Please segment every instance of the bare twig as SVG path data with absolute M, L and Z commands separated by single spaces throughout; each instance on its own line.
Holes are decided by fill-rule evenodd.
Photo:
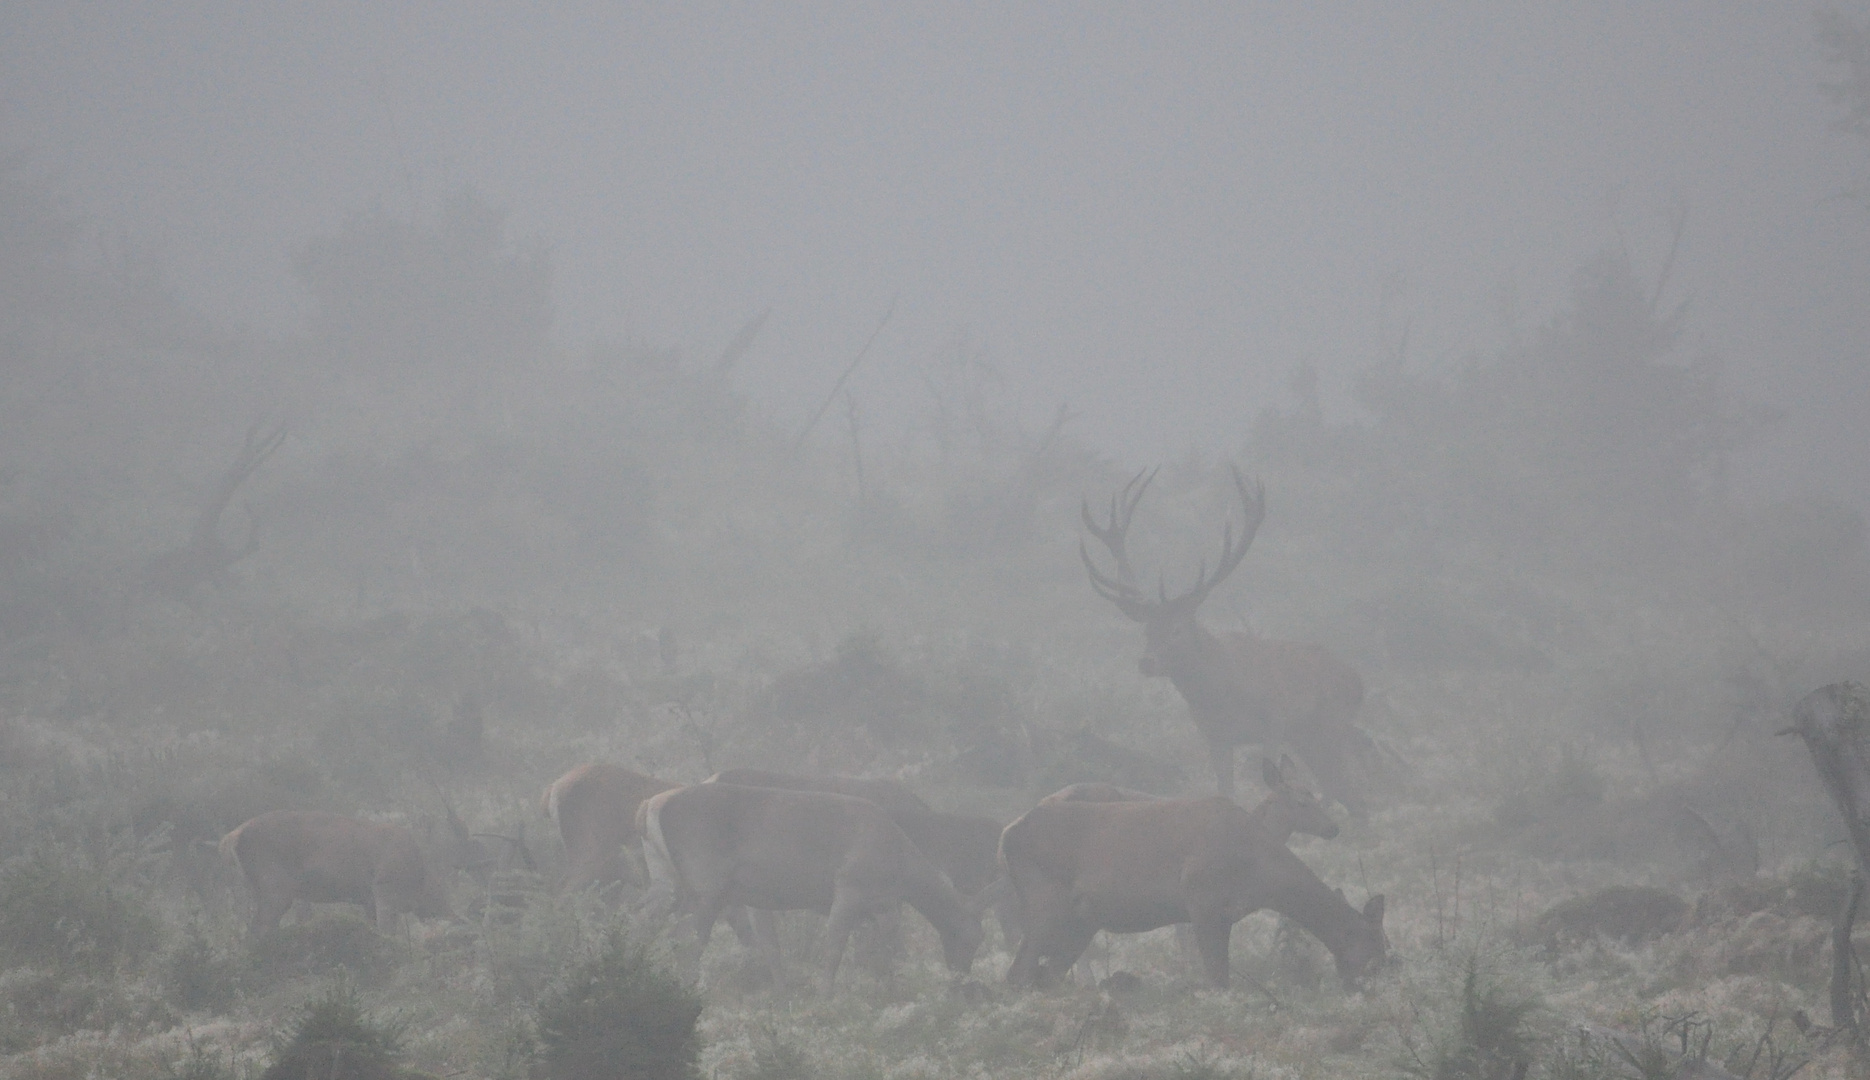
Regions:
M 867 354 L 892 316 L 898 297 L 893 296 L 888 308 L 870 337 L 835 382 L 829 394 L 795 441 L 795 449 L 799 448 L 829 408 L 850 377 Z

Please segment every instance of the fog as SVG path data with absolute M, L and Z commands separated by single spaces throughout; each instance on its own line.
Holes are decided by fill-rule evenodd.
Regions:
M 1870 754 L 1870 11 L 1685 4 L 790 9 L 596 4 L 531 10 L 402 4 L 90 6 L 29 1 L 0 6 L 0 1077 L 276 1078 L 355 1059 L 363 1076 L 886 1078 L 1622 1080 L 1629 1075 L 1863 1076 L 1870 1017 L 1850 943 L 1870 835 L 1850 792 Z
M 551 248 L 556 340 L 569 349 L 624 335 L 709 353 L 756 311 L 774 309 L 742 384 L 774 415 L 801 421 L 896 298 L 895 314 L 852 388 L 879 417 L 913 418 L 928 359 L 959 339 L 987 355 L 1034 418 L 1067 400 L 1094 442 L 1143 461 L 1202 445 L 1225 451 L 1303 357 L 1317 360 L 1335 409 L 1354 370 L 1382 357 L 1434 369 L 1499 344 L 1553 312 L 1576 265 L 1606 245 L 1624 244 L 1645 274 L 1660 272 L 1674 213 L 1689 216 L 1669 298 L 1693 302 L 1689 339 L 1728 358 L 1737 388 L 1791 416 L 1745 463 L 1759 493 L 1817 485 L 1862 503 L 1864 301 L 1866 245 L 1862 206 L 1832 199 L 1863 171 L 1863 143 L 1833 134 L 1808 11 L 1750 5 L 1590 3 L 1511 11 L 1465 5 L 1248 5 L 1167 13 L 1114 6 L 1051 11 L 678 8 L 585 4 L 517 14 L 492 6 L 373 4 L 95 9 L 31 2 L 7 6 L 0 85 L 8 142 L 48 168 L 100 235 L 156 259 L 188 300 L 219 321 L 286 332 L 306 317 L 288 254 L 363 207 L 427 213 L 467 186 L 509 211 L 512 230 Z

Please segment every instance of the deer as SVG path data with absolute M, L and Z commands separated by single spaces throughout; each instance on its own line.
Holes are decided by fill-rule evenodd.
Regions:
M 541 812 L 556 823 L 568 854 L 561 887 L 570 890 L 626 884 L 641 880 L 637 864 L 641 858 L 641 837 L 636 828 L 637 808 L 644 799 L 680 785 L 609 763 L 595 762 L 577 765 L 545 787 L 541 797 Z
M 1235 747 L 1244 744 L 1288 748 L 1313 773 L 1327 798 L 1341 803 L 1355 818 L 1365 817 L 1367 806 L 1350 773 L 1351 757 L 1365 748 L 1369 739 L 1352 723 L 1365 695 L 1358 674 L 1324 646 L 1263 637 L 1250 631 L 1214 632 L 1195 619 L 1200 603 L 1241 563 L 1264 517 L 1266 506 L 1263 484 L 1251 485 L 1233 468 L 1233 481 L 1245 518 L 1237 540 L 1231 519 L 1224 529 L 1221 554 L 1211 574 L 1204 563 L 1191 587 L 1171 596 L 1160 579 L 1153 599 L 1138 587 L 1125 543 L 1133 515 L 1156 472 L 1141 472 L 1111 499 L 1108 517 L 1102 524 L 1093 517 L 1088 500 L 1081 502 L 1081 518 L 1088 533 L 1109 551 L 1115 563 L 1115 575 L 1100 571 L 1082 538 L 1078 549 L 1094 591 L 1144 628 L 1146 646 L 1137 666 L 1145 677 L 1167 677 L 1187 704 L 1192 719 L 1207 748 L 1219 795 L 1232 798 L 1235 790 Z
M 1270 793 L 1248 813 L 1252 821 L 1282 844 L 1288 844 L 1294 832 L 1329 840 L 1338 836 L 1339 828 L 1320 796 L 1290 781 L 1292 760 L 1283 757 L 1279 764 L 1262 758 L 1262 778 Z M 1083 782 L 1070 785 L 1039 800 L 1042 806 L 1073 802 L 1166 802 L 1164 797 L 1103 782 Z M 1187 923 L 1175 923 L 1176 942 L 1186 956 L 1196 954 L 1191 926 Z M 1073 969 L 1083 981 L 1088 981 L 1091 973 L 1081 960 Z
M 907 903 L 929 921 L 941 939 L 945 964 L 958 975 L 967 974 L 984 935 L 979 918 L 942 871 L 874 801 L 826 792 L 741 786 L 715 781 L 662 792 L 643 802 L 637 813 L 653 890 L 668 904 L 684 904 L 692 914 L 698 947 L 704 953 L 715 922 L 735 906 L 774 911 L 812 909 L 828 916 L 819 986 L 825 994 L 831 992 L 851 930 L 861 921 Z M 776 951 L 768 950 L 774 981 L 782 979 Z
M 249 506 L 249 528 L 245 540 L 237 547 L 228 545 L 220 536 L 220 518 L 245 480 L 281 447 L 288 432 L 282 424 L 263 434 L 259 423 L 248 429 L 242 448 L 199 511 L 188 544 L 154 557 L 144 569 L 144 582 L 153 592 L 184 601 L 199 583 L 221 580 L 226 571 L 258 551 L 259 522 Z
M 276 929 L 295 901 L 352 903 L 361 905 L 380 933 L 391 934 L 400 914 L 408 913 L 418 918 L 456 918 L 447 898 L 445 878 L 429 868 L 414 831 L 400 825 L 362 820 L 324 811 L 276 810 L 254 817 L 224 835 L 218 850 L 241 870 L 254 904 L 249 935 L 257 936 Z M 457 842 L 465 837 L 464 829 L 456 829 Z
M 879 805 L 949 877 L 952 884 L 978 912 L 993 909 L 1004 938 L 1011 941 L 1017 932 L 1011 892 L 998 863 L 998 842 L 1004 823 L 987 816 L 936 811 L 901 783 L 890 780 L 840 776 L 804 776 L 756 768 L 731 768 L 717 773 L 704 782 L 794 790 L 820 791 L 865 798 Z M 770 934 L 770 922 L 756 916 L 754 923 L 757 934 Z
M 1019 900 L 1026 931 L 1005 980 L 1012 986 L 1044 985 L 1072 966 L 1099 930 L 1132 934 L 1182 922 L 1193 923 L 1195 942 L 1209 982 L 1220 989 L 1229 986 L 1228 950 L 1233 924 L 1254 911 L 1270 908 L 1289 917 L 1323 943 L 1332 954 L 1341 980 L 1349 989 L 1384 961 L 1388 945 L 1383 931 L 1384 897 L 1372 896 L 1361 911 L 1320 880 L 1266 823 L 1223 796 L 1194 799 L 1109 802 L 1060 802 L 1037 806 L 1006 828 L 1000 850 Z

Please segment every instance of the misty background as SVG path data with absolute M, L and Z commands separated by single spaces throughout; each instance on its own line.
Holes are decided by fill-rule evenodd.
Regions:
M 1689 304 L 1677 350 L 1720 355 L 1735 395 L 1786 415 L 1735 460 L 1738 480 L 1755 501 L 1820 490 L 1861 507 L 1870 496 L 1863 423 L 1869 236 L 1862 204 L 1835 198 L 1864 174 L 1865 144 L 1827 130 L 1840 114 L 1817 90 L 1827 73 L 1809 10 L 1779 5 L 1586 3 L 1513 9 L 1459 4 L 1040 9 L 559 5 L 518 14 L 497 5 L 80 6 L 25 1 L 0 14 L 0 131 L 84 229 L 83 254 L 151 265 L 182 302 L 223 328 L 291 335 L 318 317 L 293 256 L 362 212 L 422 220 L 469 191 L 504 215 L 506 235 L 550 262 L 550 341 L 568 351 L 623 338 L 712 356 L 752 314 L 773 312 L 734 381 L 782 426 L 801 427 L 895 299 L 894 314 L 849 386 L 875 426 L 919 424 L 929 370 L 958 349 L 989 362 L 1010 403 L 1035 425 L 1068 403 L 1076 435 L 1139 465 L 1198 446 L 1231 454 L 1256 412 L 1283 403 L 1296 364 L 1315 363 L 1328 413 L 1355 419 L 1354 374 L 1377 361 L 1438 373 L 1518 340 L 1564 305 L 1574 270 L 1602 250 L 1621 247 L 1643 279 L 1660 276 L 1676 214 L 1687 216 L 1665 301 Z

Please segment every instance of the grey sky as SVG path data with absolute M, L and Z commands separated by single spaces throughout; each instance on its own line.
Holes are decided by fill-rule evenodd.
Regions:
M 88 5 L 15 1 L 0 12 L 0 97 L 5 137 L 63 175 L 77 209 L 164 258 L 189 298 L 220 319 L 288 329 L 301 317 L 287 254 L 361 206 L 429 209 L 467 183 L 512 209 L 515 230 L 553 245 L 561 341 L 572 347 L 624 332 L 710 354 L 753 312 L 776 309 L 740 378 L 776 416 L 803 419 L 892 299 L 900 308 L 853 390 L 879 424 L 916 416 L 922 364 L 962 333 L 988 352 L 1034 416 L 1068 398 L 1093 441 L 1139 460 L 1199 444 L 1228 450 L 1300 356 L 1316 356 L 1333 387 L 1410 332 L 1410 362 L 1435 363 L 1505 340 L 1507 296 L 1523 329 L 1552 309 L 1582 259 L 1622 234 L 1645 274 L 1662 262 L 1671 210 L 1692 213 L 1673 294 L 1693 298 L 1692 333 L 1733 362 L 1738 387 L 1794 414 L 1749 472 L 1754 484 L 1784 473 L 1870 501 L 1865 473 L 1870 213 L 1827 199 L 1866 166 L 1862 147 L 1828 133 L 1809 9 L 1746 3 L 1389 4 L 1061 5 L 424 5 L 401 3 Z

